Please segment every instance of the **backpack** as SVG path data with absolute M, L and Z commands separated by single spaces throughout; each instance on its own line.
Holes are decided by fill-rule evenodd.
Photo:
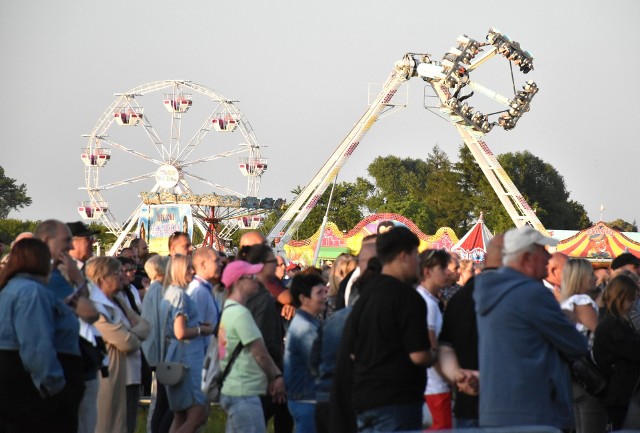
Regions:
M 228 363 L 223 372 L 220 367 L 220 363 L 218 341 L 217 337 L 222 315 L 222 313 L 213 333 L 210 338 L 209 344 L 204 361 L 203 370 L 202 391 L 209 402 L 219 402 L 221 388 L 226 377 L 229 373 L 233 364 L 243 347 L 243 343 L 239 343 L 234 350 Z M 230 306 L 236 305 L 232 303 Z

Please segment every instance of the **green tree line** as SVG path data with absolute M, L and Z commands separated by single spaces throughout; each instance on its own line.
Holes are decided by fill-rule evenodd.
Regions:
M 394 156 L 378 156 L 368 167 L 368 178 L 359 177 L 353 182 L 337 182 L 329 211 L 329 219 L 343 229 L 349 230 L 368 214 L 388 212 L 400 214 L 410 219 L 425 233 L 434 233 L 439 227 L 451 227 L 460 238 L 470 229 L 482 213 L 486 224 L 493 232 L 501 232 L 511 228 L 514 224 L 467 147 L 463 145 L 458 150 L 458 159 L 455 163 L 436 145 L 425 158 L 401 158 Z M 498 155 L 498 160 L 545 227 L 570 230 L 581 230 L 592 225 L 582 204 L 570 198 L 563 176 L 551 165 L 529 152 L 525 151 Z M 312 235 L 321 224 L 328 202 L 330 189 L 328 189 L 294 235 L 294 239 L 304 239 Z M 268 232 L 282 214 L 278 213 L 270 216 L 265 222 L 264 231 Z M 292 193 L 300 193 L 299 187 Z

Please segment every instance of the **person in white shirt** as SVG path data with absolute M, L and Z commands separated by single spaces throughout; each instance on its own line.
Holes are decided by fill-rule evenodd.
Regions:
M 442 289 L 450 283 L 452 270 L 448 267 L 452 259 L 450 254 L 444 250 L 432 250 L 426 250 L 420 254 L 420 283 L 417 290 L 426 302 L 427 308 L 427 319 L 428 332 L 432 350 L 438 349 L 438 336 L 442 330 L 443 316 L 440 307 L 441 301 L 440 297 Z M 452 419 L 451 390 L 446 380 L 442 378 L 435 368 L 431 367 L 427 369 L 428 380 L 425 390 L 425 400 L 432 416 L 432 429 L 449 429 L 453 428 Z

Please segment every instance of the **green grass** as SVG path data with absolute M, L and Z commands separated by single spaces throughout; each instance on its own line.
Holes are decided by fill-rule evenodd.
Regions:
M 224 433 L 226 421 L 226 414 L 218 405 L 214 405 L 210 413 L 206 424 L 203 429 L 200 430 L 200 433 Z M 135 433 L 147 433 L 146 424 L 148 412 L 148 406 L 142 406 L 138 412 L 138 421 Z M 268 433 L 273 433 L 273 422 L 270 420 L 267 427 Z

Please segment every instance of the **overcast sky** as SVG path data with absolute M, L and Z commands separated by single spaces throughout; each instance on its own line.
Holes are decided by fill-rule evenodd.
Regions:
M 637 115 L 640 26 L 640 2 L 636 1 L 458 1 L 454 2 L 412 1 L 248 1 L 224 2 L 209 0 L 167 1 L 39 1 L 3 0 L 0 4 L 0 67 L 1 123 L 0 164 L 9 176 L 26 185 L 34 204 L 9 216 L 14 218 L 78 220 L 77 202 L 86 199 L 84 172 L 80 151 L 98 120 L 118 94 L 150 82 L 172 79 L 191 80 L 235 101 L 249 121 L 270 164 L 262 180 L 260 196 L 291 198 L 290 189 L 308 183 L 367 108 L 369 83 L 382 83 L 406 52 L 430 53 L 439 61 L 461 33 L 483 41 L 490 27 L 497 27 L 533 54 L 535 70 L 523 78 L 535 80 L 541 89 L 515 130 L 507 132 L 495 128 L 485 140 L 495 154 L 528 150 L 551 164 L 563 175 L 571 197 L 584 205 L 593 222 L 600 220 L 600 204 L 605 204 L 604 220 L 640 221 L 635 192 L 640 150 L 634 131 Z M 436 144 L 455 161 L 461 140 L 454 127 L 423 108 L 424 81 L 413 79 L 400 91 L 408 93 L 409 107 L 377 122 L 339 174 L 339 182 L 366 175 L 366 168 L 376 156 L 393 154 L 402 157 L 426 158 Z M 151 181 L 128 188 L 115 188 L 103 194 L 117 218 L 123 222 L 139 201 L 137 194 L 154 186 Z M 211 168 L 198 168 L 211 181 L 239 190 L 244 184 L 234 155 Z M 122 179 L 147 173 L 142 161 L 132 162 L 115 153 L 104 175 Z M 511 83 L 507 61 L 495 65 L 486 79 L 508 89 Z M 243 141 L 242 135 L 229 134 L 232 148 Z M 213 192 L 209 186 L 191 184 L 197 193 Z M 156 123 L 167 123 L 159 110 Z M 125 145 L 135 148 L 139 143 L 135 139 Z M 156 104 L 150 95 L 145 102 Z M 190 137 L 197 130 L 183 132 Z

